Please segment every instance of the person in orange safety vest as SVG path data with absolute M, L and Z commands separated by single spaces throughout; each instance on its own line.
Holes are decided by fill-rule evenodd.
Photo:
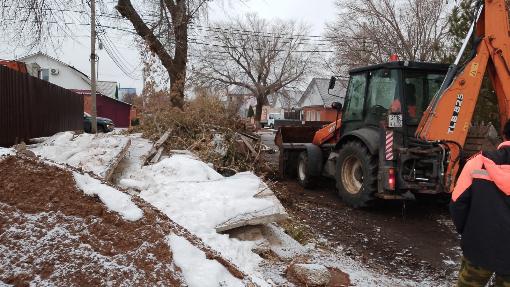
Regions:
M 495 272 L 495 286 L 510 286 L 510 119 L 504 127 L 504 141 L 496 151 L 484 151 L 474 156 L 466 163 L 454 189 L 450 206 L 450 212 L 457 231 L 462 235 L 461 244 L 463 255 L 457 286 L 485 286 Z
M 412 84 L 406 84 L 405 89 L 405 95 L 407 103 L 407 108 L 408 116 L 414 119 L 417 117 L 416 96 L 416 90 L 414 85 Z M 390 107 L 391 114 L 392 113 L 400 113 L 402 112 L 401 103 L 399 99 L 395 99 L 392 103 Z

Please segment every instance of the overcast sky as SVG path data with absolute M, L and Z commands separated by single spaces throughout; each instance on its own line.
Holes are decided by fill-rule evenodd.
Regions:
M 335 19 L 335 0 L 248 0 L 240 4 L 235 0 L 224 0 L 222 5 L 212 5 L 209 14 L 209 21 L 223 20 L 249 13 L 256 13 L 261 17 L 268 19 L 290 19 L 310 24 L 311 34 L 320 35 L 324 32 L 325 23 Z M 117 81 L 121 87 L 135 87 L 139 93 L 142 87 L 141 65 L 136 47 L 133 44 L 133 38 L 129 34 L 113 30 L 108 30 L 107 34 L 123 59 L 124 64 L 130 75 L 125 75 L 116 65 L 104 50 L 99 50 L 99 80 L 112 81 Z M 90 52 L 90 40 L 88 26 L 77 26 L 73 38 L 63 41 L 60 49 L 51 49 L 42 51 L 65 62 L 90 75 L 90 63 L 88 59 Z M 23 48 L 15 48 L 10 46 L 6 38 L 0 38 L 0 59 L 11 59 L 25 56 L 28 52 Z

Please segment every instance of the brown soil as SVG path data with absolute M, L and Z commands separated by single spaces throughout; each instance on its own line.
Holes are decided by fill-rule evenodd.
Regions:
M 17 286 L 26 286 L 31 282 L 39 282 L 45 280 L 57 285 L 91 286 L 104 285 L 108 282 L 114 286 L 123 285 L 155 285 L 177 286 L 181 285 L 180 273 L 172 263 L 172 254 L 164 238 L 172 231 L 167 228 L 157 228 L 164 219 L 156 212 L 143 205 L 144 217 L 136 222 L 125 221 L 118 214 L 108 211 L 98 198 L 87 196 L 77 189 L 72 174 L 57 167 L 45 165 L 31 160 L 10 157 L 0 162 L 0 250 L 9 251 L 7 256 L 0 260 L 0 281 Z M 60 236 L 53 236 L 58 231 Z M 26 250 L 31 245 L 34 249 Z
M 277 183 L 273 188 L 275 192 L 295 222 L 300 225 L 304 224 L 319 242 L 321 238 L 326 239 L 326 248 L 341 249 L 342 253 L 364 264 L 381 272 L 397 277 L 419 280 L 424 278 L 448 285 L 455 280 L 454 273 L 459 267 L 455 264 L 447 264 L 448 261 L 459 262 L 458 237 L 451 226 L 446 204 L 435 198 L 422 198 L 414 202 L 407 203 L 404 210 L 402 202 L 377 202 L 375 206 L 367 209 L 354 209 L 347 206 L 337 197 L 334 182 L 325 180 L 316 188 L 312 190 L 306 190 L 292 180 L 284 180 Z

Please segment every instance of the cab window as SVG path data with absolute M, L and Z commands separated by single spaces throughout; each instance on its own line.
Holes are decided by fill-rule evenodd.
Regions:
M 385 115 L 389 113 L 401 113 L 401 104 L 399 100 L 398 84 L 399 74 L 399 70 L 395 69 L 380 69 L 370 73 L 369 84 L 367 98 L 367 114 L 364 122 L 368 125 L 378 126 L 381 120 L 383 120 Z
M 362 120 L 363 118 L 364 103 L 366 86 L 366 73 L 351 76 L 348 88 L 347 100 L 347 104 L 344 111 L 343 121 L 351 121 Z
M 431 100 L 439 89 L 444 79 L 445 75 L 441 73 L 420 71 L 407 71 L 405 75 L 404 84 L 404 96 L 406 101 L 407 109 L 405 109 L 408 119 L 408 124 L 418 124 L 423 114 L 427 108 Z
M 367 105 L 369 110 L 375 107 L 381 107 L 388 110 L 396 99 L 398 99 L 397 94 L 398 90 L 398 70 L 381 69 L 373 72 L 371 74 L 367 100 L 368 101 Z

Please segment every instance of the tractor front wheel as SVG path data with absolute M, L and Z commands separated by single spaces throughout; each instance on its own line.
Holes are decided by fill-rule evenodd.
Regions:
M 311 176 L 310 176 L 308 168 L 309 164 L 309 160 L 308 155 L 306 151 L 304 151 L 299 154 L 297 166 L 297 175 L 298 181 L 300 185 L 306 188 L 310 188 L 314 186 L 315 184 L 315 178 Z

